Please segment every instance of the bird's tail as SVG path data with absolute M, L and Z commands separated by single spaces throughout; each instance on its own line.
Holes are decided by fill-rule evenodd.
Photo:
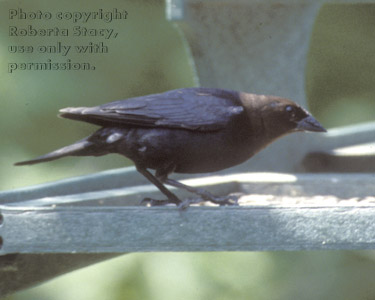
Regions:
M 86 137 L 85 139 L 79 141 L 73 144 L 59 149 L 31 160 L 19 162 L 15 163 L 16 166 L 27 165 L 50 161 L 63 157 L 68 156 L 81 156 L 92 155 L 97 149 L 96 145 L 92 142 L 88 141 Z M 100 155 L 99 153 L 95 153 L 94 155 Z

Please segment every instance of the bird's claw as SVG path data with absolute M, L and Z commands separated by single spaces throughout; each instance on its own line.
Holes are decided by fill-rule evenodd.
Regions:
M 200 198 L 188 198 L 184 199 L 179 205 L 178 203 L 178 208 L 182 210 L 186 209 L 192 204 L 197 204 L 203 202 L 204 200 Z

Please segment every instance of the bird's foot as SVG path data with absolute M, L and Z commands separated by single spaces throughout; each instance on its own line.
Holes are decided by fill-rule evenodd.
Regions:
M 185 198 L 181 203 L 177 205 L 179 209 L 183 210 L 188 208 L 191 204 L 198 204 L 203 202 L 206 201 L 201 198 Z

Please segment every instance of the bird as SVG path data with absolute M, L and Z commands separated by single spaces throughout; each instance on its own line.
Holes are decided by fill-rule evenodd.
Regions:
M 216 172 L 245 162 L 274 141 L 288 134 L 301 131 L 326 132 L 325 128 L 305 109 L 289 99 L 276 96 L 255 94 L 214 88 L 193 87 L 179 89 L 116 101 L 93 107 L 69 107 L 60 110 L 60 117 L 90 123 L 102 127 L 91 135 L 74 143 L 31 160 L 14 163 L 18 166 L 46 162 L 68 156 L 100 156 L 112 153 L 123 155 L 133 161 L 137 170 L 161 191 L 168 198 L 162 200 L 146 198 L 143 200 L 152 206 L 172 204 L 185 209 L 192 203 L 208 201 L 221 205 L 237 205 L 238 196 L 216 196 L 203 189 L 191 187 L 168 177 L 173 173 L 183 173 L 188 174 Z M 198 200 L 190 198 L 186 200 L 182 200 L 169 190 L 165 185 L 181 188 L 199 196 Z M 153 175 L 149 170 L 155 170 Z

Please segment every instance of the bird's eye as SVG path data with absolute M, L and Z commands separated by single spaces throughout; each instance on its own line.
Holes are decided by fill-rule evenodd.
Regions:
M 288 112 L 292 119 L 293 118 L 294 118 L 296 114 L 295 109 L 295 108 L 289 105 L 287 107 L 286 105 L 285 111 Z

